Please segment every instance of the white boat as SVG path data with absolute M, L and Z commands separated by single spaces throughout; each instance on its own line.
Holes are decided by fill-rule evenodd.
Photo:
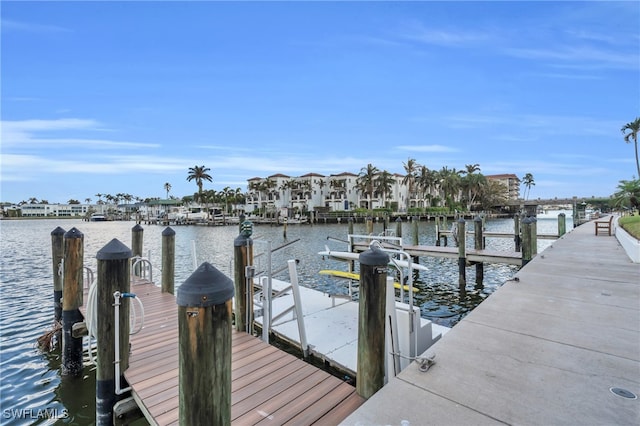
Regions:
M 340 251 L 334 251 L 325 246 L 325 250 L 317 253 L 324 257 L 328 257 L 336 259 L 350 261 L 355 260 L 359 260 L 360 253 Z M 409 268 L 409 262 L 404 260 L 390 259 L 389 265 L 392 266 L 396 265 L 401 268 Z M 411 269 L 415 270 L 426 271 L 429 269 L 425 266 L 421 265 L 417 263 L 411 262 Z
M 101 221 L 106 221 L 107 219 L 103 214 L 95 213 L 91 215 L 90 220 L 90 221 L 94 222 Z
M 560 213 L 564 213 L 567 219 L 573 217 L 573 211 L 568 209 L 540 209 L 536 214 L 536 219 L 557 219 Z

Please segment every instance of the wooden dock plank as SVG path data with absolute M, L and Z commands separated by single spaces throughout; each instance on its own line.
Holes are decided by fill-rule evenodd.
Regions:
M 330 424 L 337 424 L 363 403 L 364 399 L 357 395 L 354 387 L 315 367 L 248 334 L 232 331 L 232 423 L 244 425 L 250 418 L 253 424 L 272 417 L 270 423 L 279 424 L 277 419 L 307 419 L 311 422 L 326 418 Z M 143 302 L 145 314 L 143 329 L 130 337 L 131 349 L 129 367 L 124 373 L 125 378 L 132 388 L 132 395 L 151 424 L 166 425 L 177 424 L 179 417 L 179 389 L 177 311 L 175 296 L 161 292 L 159 287 L 147 281 L 136 279 L 131 291 Z M 306 414 L 299 410 L 310 410 Z

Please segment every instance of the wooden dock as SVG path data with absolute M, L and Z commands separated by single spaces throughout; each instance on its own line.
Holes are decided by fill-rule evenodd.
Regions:
M 234 332 L 232 336 L 232 423 L 240 425 L 257 424 L 337 424 L 364 402 L 363 398 L 357 395 L 353 386 L 298 358 L 243 332 Z M 175 296 L 162 292 L 159 287 L 149 282 L 132 285 L 131 291 L 142 300 L 144 307 L 144 327 L 138 334 L 130 335 L 131 351 L 128 369 L 123 374 L 132 389 L 132 395 L 149 423 L 155 425 L 165 425 L 178 424 L 179 417 L 178 324 L 178 311 Z
M 435 365 L 423 373 L 414 362 L 341 423 L 345 425 L 400 424 L 405 420 L 411 425 L 484 425 L 525 424 L 550 425 L 640 425 L 640 399 L 633 397 L 640 394 L 640 265 L 632 262 L 614 236 L 595 236 L 592 224 L 588 223 L 572 230 L 538 255 L 431 347 L 423 356 L 435 355 Z

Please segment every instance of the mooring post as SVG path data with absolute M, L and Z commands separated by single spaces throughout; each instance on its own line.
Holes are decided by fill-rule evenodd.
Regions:
M 412 220 L 413 238 L 413 245 L 419 245 L 419 217 L 417 216 L 413 216 Z
M 368 235 L 372 235 L 373 233 L 373 220 L 371 216 L 367 216 L 366 219 L 366 234 Z
M 237 331 L 244 331 L 249 334 L 253 334 L 253 274 L 252 270 L 253 264 L 253 241 L 250 237 L 252 233 L 253 225 L 250 221 L 243 222 L 240 234 L 234 241 L 234 264 L 235 268 L 234 272 L 235 292 L 235 327 Z
M 563 236 L 566 232 L 566 217 L 565 213 L 560 213 L 558 216 L 558 237 L 559 237 Z
M 483 227 L 484 223 L 481 217 L 477 216 L 474 220 L 474 246 L 475 250 L 482 250 L 485 248 L 484 244 Z M 476 285 L 481 288 L 483 284 L 484 269 L 484 265 L 482 261 L 475 264 L 476 272 Z
M 531 217 L 531 258 L 535 257 L 537 254 L 537 220 L 535 217 Z
M 79 309 L 83 302 L 83 261 L 84 249 L 83 245 L 84 235 L 74 227 L 64 234 L 63 290 L 62 297 L 62 376 L 81 376 L 83 365 L 82 354 L 83 350 L 82 337 L 73 337 L 72 330 L 74 324 L 84 321 Z
M 350 216 L 348 219 L 348 233 L 349 235 L 353 235 L 354 231 L 354 221 L 353 217 Z
M 142 226 L 137 224 L 131 229 L 132 235 L 132 247 L 131 249 L 133 257 L 142 257 L 143 249 L 143 234 L 144 230 Z M 133 272 L 136 277 L 141 275 L 142 264 L 138 264 Z
M 63 283 L 62 268 L 64 256 L 64 235 L 66 231 L 60 227 L 58 227 L 51 232 L 52 250 L 53 283 L 54 289 L 53 293 L 54 305 L 54 322 L 62 322 L 62 304 L 61 302 L 63 290 Z
M 113 407 L 117 401 L 116 386 L 116 380 L 119 387 L 124 378 L 115 376 L 115 364 L 119 363 L 119 372 L 128 369 L 130 324 L 129 316 L 130 308 L 130 302 L 128 297 L 120 298 L 119 318 L 115 318 L 114 305 L 114 296 L 116 292 L 126 296 L 130 296 L 130 260 L 132 256 L 132 251 L 117 239 L 113 239 L 96 254 L 97 264 L 97 307 L 96 311 L 97 331 L 96 337 L 97 345 L 96 374 L 96 425 L 109 426 L 113 424 Z M 114 346 L 117 326 L 119 330 L 119 350 L 117 355 Z
M 522 266 L 525 266 L 532 258 L 531 232 L 531 218 L 527 217 L 522 220 Z
M 458 257 L 459 275 L 459 290 L 464 293 L 466 286 L 466 231 L 465 226 L 466 224 L 464 219 L 460 218 L 457 222 Z
M 396 236 L 402 238 L 402 219 L 399 217 L 398 217 L 395 222 L 396 222 Z
M 288 218 L 286 216 L 283 220 L 283 237 L 286 241 L 287 235 Z
M 514 235 L 515 251 L 520 253 L 521 249 L 521 240 L 520 219 L 520 215 L 515 213 L 514 218 Z
M 234 282 L 206 261 L 177 289 L 179 348 L 179 424 L 184 426 L 199 425 L 212 425 L 219 426 L 231 424 L 231 382 L 232 326 L 231 313 L 234 294 Z
M 175 272 L 175 232 L 172 228 L 168 227 L 162 231 L 162 266 L 161 289 L 162 293 L 167 293 L 174 294 Z
M 434 219 L 435 223 L 436 242 L 435 245 L 437 246 L 441 246 L 440 237 L 440 217 L 436 215 Z
M 358 322 L 358 343 L 356 393 L 367 399 L 383 387 L 385 372 L 385 314 L 386 292 L 387 266 L 389 259 L 388 254 L 374 246 L 359 255 L 360 269 L 359 313 Z

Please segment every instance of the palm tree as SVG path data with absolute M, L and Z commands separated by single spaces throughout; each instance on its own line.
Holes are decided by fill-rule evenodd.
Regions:
M 633 121 L 626 124 L 621 128 L 621 132 L 623 133 L 625 142 L 629 144 L 632 139 L 634 141 L 635 149 L 635 155 L 638 175 L 637 178 L 640 179 L 640 162 L 638 152 L 638 133 L 640 130 L 640 117 Z M 626 133 L 628 129 L 631 132 Z
M 374 190 L 375 180 L 375 176 L 379 173 L 379 169 L 378 169 L 370 163 L 367 166 L 362 168 L 356 180 L 356 186 L 358 191 L 368 196 L 368 206 L 369 210 L 372 210 L 372 201 Z
M 416 182 L 417 176 L 418 167 L 420 166 L 414 158 L 409 158 L 406 163 L 402 163 L 406 174 L 401 183 L 407 186 L 407 196 L 408 204 L 412 198 L 414 198 L 414 186 Z
M 443 198 L 445 199 L 445 205 L 447 205 L 451 208 L 452 205 L 455 200 L 456 196 L 459 192 L 461 187 L 461 180 L 460 171 L 457 171 L 455 168 L 451 169 L 445 166 L 438 172 L 439 176 L 440 188 L 443 194 Z
M 168 200 L 169 196 L 169 193 L 172 187 L 170 183 L 168 182 L 167 181 L 164 185 L 164 188 L 166 192 L 166 197 Z
M 526 189 L 525 194 L 525 200 L 528 199 L 528 198 L 530 191 L 531 186 L 535 186 L 535 184 L 533 176 L 531 173 L 527 173 L 523 178 L 522 180 L 522 184 L 524 185 Z
M 379 173 L 374 182 L 375 186 L 375 190 L 382 195 L 383 206 L 387 207 L 386 206 L 386 196 L 392 192 L 392 186 L 396 181 L 393 177 L 393 175 L 384 169 L 381 173 Z
M 614 195 L 614 205 L 619 208 L 640 208 L 640 179 L 639 179 L 629 181 L 625 180 L 620 180 L 617 188 L 618 190 Z
M 190 167 L 188 176 L 187 181 L 195 180 L 198 187 L 198 195 L 200 199 L 202 194 L 203 181 L 206 180 L 212 183 L 212 178 L 207 172 L 211 170 L 203 165 L 204 166 L 198 166 Z
M 85 198 L 85 202 L 86 204 L 90 204 L 92 200 L 90 199 L 92 198 Z

